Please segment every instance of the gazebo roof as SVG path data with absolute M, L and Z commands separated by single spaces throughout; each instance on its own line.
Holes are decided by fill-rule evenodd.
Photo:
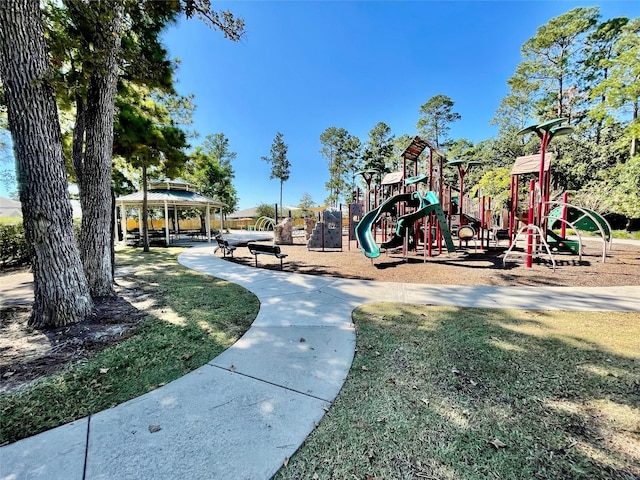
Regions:
M 169 206 L 183 207 L 204 206 L 208 206 L 220 207 L 227 206 L 222 202 L 211 199 L 191 191 L 167 189 L 159 190 L 154 189 L 147 192 L 147 202 L 149 206 L 164 206 L 165 202 Z M 143 201 L 143 192 L 139 191 L 134 193 L 120 197 L 116 199 L 117 204 L 126 205 L 140 205 Z
M 196 191 L 196 186 L 182 179 L 170 179 L 166 178 L 159 180 L 153 180 L 148 182 L 149 190 L 171 190 Z

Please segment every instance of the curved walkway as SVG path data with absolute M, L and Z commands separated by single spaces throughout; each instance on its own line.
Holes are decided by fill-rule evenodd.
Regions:
M 239 284 L 256 294 L 262 305 L 252 326 L 236 344 L 201 368 L 157 390 L 95 415 L 0 448 L 0 479 L 94 480 L 99 479 L 171 480 L 180 479 L 269 479 L 298 448 L 324 415 L 344 383 L 354 355 L 355 333 L 351 320 L 351 311 L 361 304 L 378 301 L 501 308 L 640 311 L 640 287 L 595 288 L 454 286 L 386 283 L 296 274 L 244 266 L 222 260 L 214 255 L 213 246 L 187 249 L 179 258 L 180 263 L 192 269 Z

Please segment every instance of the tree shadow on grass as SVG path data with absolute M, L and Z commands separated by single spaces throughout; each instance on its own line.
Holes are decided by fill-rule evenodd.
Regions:
M 333 479 L 368 474 L 382 478 L 445 478 L 468 479 L 491 478 L 529 479 L 533 478 L 612 479 L 626 480 L 640 476 L 640 408 L 638 397 L 640 381 L 639 350 L 633 346 L 638 332 L 623 319 L 626 314 L 577 313 L 568 321 L 559 313 L 532 312 L 387 304 L 364 305 L 354 312 L 358 345 L 350 376 L 328 418 L 308 441 L 299 462 L 295 456 L 279 478 L 310 478 L 316 471 Z M 596 329 L 597 323 L 607 322 L 607 329 L 632 328 L 633 337 L 613 341 Z M 594 325 L 594 336 L 583 330 Z M 306 447 L 316 456 L 312 458 L 304 454 Z

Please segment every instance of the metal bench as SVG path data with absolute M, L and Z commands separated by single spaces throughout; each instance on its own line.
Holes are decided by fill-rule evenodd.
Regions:
M 255 258 L 255 266 L 258 267 L 257 256 L 260 254 L 262 254 L 274 256 L 280 260 L 280 269 L 283 270 L 283 259 L 287 257 L 287 254 L 281 253 L 281 248 L 277 245 L 270 245 L 264 244 L 248 243 L 247 246 L 251 254 L 253 254 Z
M 227 254 L 229 254 L 233 259 L 233 253 L 237 246 L 233 246 L 229 244 L 227 240 L 225 240 L 219 235 L 215 237 L 218 244 L 218 248 L 223 252 L 223 257 L 225 257 L 225 259 Z

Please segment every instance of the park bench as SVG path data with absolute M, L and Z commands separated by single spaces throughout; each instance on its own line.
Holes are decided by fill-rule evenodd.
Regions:
M 282 271 L 283 265 L 283 259 L 287 257 L 287 254 L 281 253 L 281 248 L 277 245 L 272 245 L 252 243 L 248 243 L 247 246 L 251 254 L 254 254 L 256 267 L 258 266 L 257 260 L 257 256 L 260 254 L 270 255 L 274 256 L 280 260 L 280 268 Z
M 237 246 L 233 246 L 228 243 L 229 242 L 220 236 L 218 235 L 215 237 L 218 244 L 218 248 L 223 252 L 223 257 L 225 257 L 225 259 L 227 254 L 229 254 L 233 259 L 233 253 Z

